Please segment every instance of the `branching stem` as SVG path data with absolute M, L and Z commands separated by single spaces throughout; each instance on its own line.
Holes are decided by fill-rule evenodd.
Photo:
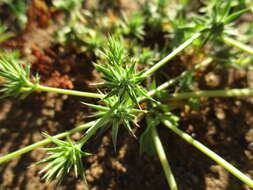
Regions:
M 182 44 L 174 50 L 168 55 L 153 66 L 141 75 L 143 76 L 141 77 L 148 77 L 156 71 L 161 67 L 166 64 L 166 63 L 177 55 L 192 43 L 195 39 L 199 38 L 199 37 L 203 34 L 199 32 L 195 34 L 192 37 L 187 40 Z
M 152 97 L 153 96 L 158 92 L 163 90 L 173 85 L 174 84 L 183 77 L 189 73 L 202 67 L 204 67 L 210 64 L 213 60 L 210 58 L 205 59 L 203 62 L 202 62 L 193 66 L 193 68 L 189 70 L 183 72 L 178 76 L 162 84 L 155 89 L 148 92 L 147 95 Z M 142 97 L 137 100 L 142 101 L 146 99 L 146 97 Z
M 42 92 L 52 92 L 62 94 L 78 96 L 84 97 L 97 98 L 101 99 L 105 96 L 104 95 L 96 93 L 86 92 L 79 91 L 75 90 L 64 89 L 58 88 L 49 87 L 41 85 L 36 85 L 35 87 L 35 91 Z M 27 91 L 25 90 L 30 90 L 30 87 L 29 89 L 27 88 L 22 88 L 22 90 Z
M 209 157 L 222 166 L 228 171 L 236 177 L 252 188 L 253 188 L 253 180 L 251 180 L 251 179 L 236 168 L 221 157 L 214 152 L 209 149 L 201 143 L 194 139 L 189 135 L 170 123 L 169 121 L 165 120 L 163 120 L 164 125 L 170 129 L 190 144 L 191 144 L 202 152 Z
M 37 148 L 41 147 L 50 143 L 51 143 L 51 140 L 49 139 L 45 139 L 40 141 L 23 148 L 8 154 L 1 157 L 0 158 L 0 164 L 1 164 L 10 160 L 16 157 L 33 150 Z M 52 137 L 60 139 L 72 134 L 78 132 L 82 131 L 91 127 L 95 124 L 95 121 L 93 121 L 79 126 L 74 128 L 74 129 L 64 132 L 54 136 Z

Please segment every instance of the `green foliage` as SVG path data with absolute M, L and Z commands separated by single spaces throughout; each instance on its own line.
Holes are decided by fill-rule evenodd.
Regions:
M 128 101 L 128 102 L 119 103 L 119 99 L 115 96 L 110 98 L 104 100 L 104 101 L 107 106 L 102 106 L 85 103 L 84 104 L 98 111 L 94 115 L 93 113 L 92 117 L 105 118 L 106 116 L 106 120 L 104 120 L 102 124 L 99 128 L 100 128 L 100 134 L 101 134 L 111 127 L 112 129 L 112 138 L 115 151 L 116 151 L 117 139 L 119 128 L 120 126 L 124 126 L 129 132 L 131 135 L 135 137 L 135 133 L 134 135 L 131 125 L 132 124 L 138 126 L 136 122 L 136 114 L 145 113 L 145 111 L 144 110 L 134 109 L 132 103 Z
M 216 38 L 220 37 L 223 35 L 238 35 L 237 31 L 232 27 L 234 23 L 234 21 L 240 17 L 243 14 L 249 10 L 250 9 L 244 9 L 234 12 L 232 12 L 233 2 L 233 0 L 213 0 L 210 2 L 205 0 L 206 4 L 206 6 L 201 10 L 206 14 L 202 17 L 198 17 L 200 16 L 195 17 L 195 21 L 197 25 L 202 31 L 206 33 L 206 38 L 203 44 L 208 40 L 212 40 Z
M 194 80 L 193 78 L 193 74 L 194 73 L 190 72 L 186 74 L 179 79 L 177 87 L 177 90 L 188 91 L 192 90 L 193 88 L 193 84 Z
M 99 85 L 106 88 L 109 91 L 105 98 L 105 99 L 116 95 L 119 96 L 120 101 L 124 103 L 126 101 L 130 98 L 135 104 L 139 104 L 137 100 L 138 96 L 143 96 L 148 97 L 146 92 L 143 87 L 140 86 L 140 83 L 146 78 L 141 76 L 143 72 L 138 72 L 136 69 L 136 62 L 128 58 L 122 45 L 122 42 L 117 39 L 110 37 L 108 41 L 108 49 L 103 53 L 107 61 L 107 64 L 95 64 L 96 69 L 104 75 L 103 78 L 106 81 Z
M 156 118 L 152 118 L 150 114 L 149 116 L 146 117 L 146 120 L 147 126 L 143 133 L 141 135 L 139 140 L 140 148 L 139 147 L 140 154 L 146 153 L 151 156 L 156 154 L 156 152 L 153 141 L 151 135 L 151 129 L 152 127 L 156 127 L 160 123 L 158 119 Z
M 10 33 L 6 33 L 7 29 L 7 27 L 3 25 L 0 24 L 0 43 L 1 43 L 7 40 L 12 37 L 12 34 Z
M 165 9 L 159 9 L 162 7 L 158 7 L 158 4 L 152 1 L 150 1 L 148 0 L 141 4 L 141 9 L 143 13 L 142 13 L 145 19 L 144 20 L 146 21 L 145 24 L 148 28 L 154 31 L 158 31 L 161 30 L 165 19 L 163 10 Z
M 27 8 L 26 3 L 24 0 L 4 0 L 4 4 L 5 2 L 9 7 L 12 12 L 16 17 L 18 22 L 21 27 L 25 27 L 24 26 L 27 22 L 27 17 L 26 12 Z
M 48 135 L 44 134 L 46 138 L 50 139 L 57 147 L 51 148 L 46 148 L 44 149 L 48 152 L 49 156 L 40 161 L 35 163 L 37 165 L 43 164 L 47 164 L 47 166 L 43 168 L 44 169 L 39 172 L 41 173 L 45 173 L 42 178 L 45 179 L 47 183 L 48 182 L 57 179 L 61 181 L 66 174 L 69 173 L 72 168 L 73 168 L 76 177 L 81 177 L 86 182 L 84 171 L 84 168 L 82 158 L 86 156 L 89 156 L 90 154 L 81 150 L 81 146 L 72 142 L 68 136 L 67 141 L 60 140 Z
M 239 45 L 235 46 L 240 50 L 225 47 L 223 36 L 237 35 L 238 31 L 233 28 L 236 20 L 249 9 L 243 9 L 251 2 L 247 1 L 218 0 L 204 1 L 204 7 L 200 3 L 193 7 L 190 0 L 171 1 L 165 0 L 139 1 L 140 10 L 135 14 L 129 15 L 125 13 L 107 11 L 101 12 L 101 7 L 87 11 L 83 5 L 84 0 L 53 0 L 53 5 L 66 13 L 64 26 L 57 33 L 58 42 L 72 48 L 76 48 L 76 57 L 87 57 L 95 61 L 95 69 L 100 72 L 104 81 L 98 84 L 104 94 L 100 94 L 46 87 L 39 84 L 39 76 L 33 77 L 30 73 L 30 65 L 21 63 L 16 54 L 0 57 L 0 76 L 3 80 L 2 97 L 13 96 L 24 97 L 36 90 L 41 91 L 56 92 L 87 97 L 100 98 L 103 105 L 98 104 L 82 103 L 97 111 L 91 115 L 94 119 L 89 128 L 78 142 L 72 142 L 68 136 L 66 140 L 57 140 L 70 134 L 68 132 L 55 138 L 45 134 L 46 138 L 57 146 L 53 148 L 45 148 L 50 156 L 36 163 L 36 165 L 47 164 L 41 172 L 46 182 L 56 179 L 60 180 L 73 169 L 76 177 L 80 177 L 85 180 L 83 158 L 90 154 L 82 151 L 83 146 L 96 134 L 101 134 L 111 128 L 112 140 L 115 152 L 120 129 L 125 128 L 132 136 L 136 138 L 133 127 L 138 126 L 137 121 L 145 117 L 146 124 L 140 137 L 140 153 L 146 153 L 150 155 L 154 155 L 156 147 L 152 138 L 152 130 L 156 127 L 162 125 L 162 121 L 175 130 L 179 123 L 179 118 L 172 113 L 174 103 L 172 97 L 183 95 L 190 100 L 185 102 L 193 109 L 200 108 L 199 93 L 194 91 L 194 74 L 197 64 L 183 72 L 175 78 L 170 78 L 165 70 L 159 74 L 149 77 L 163 65 L 174 58 L 185 49 L 185 55 L 175 60 L 175 65 L 183 60 L 192 62 L 196 60 L 201 60 L 206 56 L 211 56 L 216 64 L 223 69 L 229 65 L 249 66 L 253 58 L 241 53 L 248 48 Z M 25 2 L 18 0 L 19 4 L 9 4 L 16 15 L 23 15 Z M 188 55 L 188 48 L 198 39 L 199 44 L 212 43 L 213 46 L 197 50 L 193 47 Z M 243 43 L 249 42 L 252 31 L 252 23 L 243 28 L 245 35 L 242 39 Z M 6 28 L 0 26 L 0 43 L 11 37 L 6 33 Z M 156 86 L 156 82 L 160 83 L 165 78 L 171 79 L 160 86 Z M 202 6 L 200 12 L 194 11 L 197 6 Z M 211 93 L 200 91 L 208 97 Z M 106 37 L 109 33 L 109 39 L 106 47 Z M 152 87 L 149 92 L 145 90 L 148 86 Z M 111 1 L 104 4 L 116 3 Z M 166 57 L 155 64 L 162 57 Z M 151 67 L 146 72 L 147 66 Z M 225 90 L 222 95 L 227 95 Z M 250 94 L 251 90 L 245 91 Z M 184 93 L 181 91 L 189 91 Z M 154 96 L 153 100 L 150 96 Z
M 157 58 L 156 59 L 157 54 L 160 54 L 154 51 L 156 50 L 152 50 L 149 48 L 142 47 L 144 48 L 137 46 L 135 46 L 133 47 L 134 55 L 136 55 L 136 59 L 139 64 L 148 65 L 153 65 Z
M 18 55 L 16 52 L 15 54 L 11 54 L 7 56 L 4 56 L 4 55 L 0 57 L 0 77 L 2 77 L 4 81 L 3 87 L 0 91 L 0 92 L 4 94 L 0 97 L 14 96 L 18 96 L 22 98 L 26 97 L 28 95 L 34 91 L 36 85 L 39 81 L 39 77 L 38 76 L 34 77 L 31 78 L 30 71 L 30 65 L 28 64 L 24 64 L 22 65 L 18 59 Z M 22 88 L 26 88 L 25 90 Z
M 191 35 L 197 31 L 196 26 L 192 21 L 192 18 L 189 16 L 187 8 L 187 3 L 190 3 L 186 1 L 185 3 L 179 4 L 174 5 L 172 9 L 176 11 L 168 11 L 168 14 L 169 20 L 167 25 L 169 26 L 168 29 L 164 29 L 166 30 L 164 31 L 168 33 L 167 37 L 172 40 L 171 41 L 169 44 L 169 46 L 173 48 L 178 46 L 186 40 L 186 39 L 191 37 Z
M 141 40 L 142 40 L 144 35 L 145 35 L 144 26 L 144 18 L 142 14 L 137 13 L 137 14 L 132 15 L 129 19 L 126 15 L 123 15 L 123 17 L 124 21 L 122 23 L 123 33 L 127 35 L 131 35 Z

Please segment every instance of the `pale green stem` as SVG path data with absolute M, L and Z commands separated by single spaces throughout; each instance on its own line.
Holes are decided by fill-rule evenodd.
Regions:
M 199 37 L 203 34 L 199 32 L 195 34 L 192 37 L 187 40 L 182 44 L 174 50 L 168 55 L 160 61 L 150 68 L 145 72 L 142 75 L 142 77 L 148 77 L 156 71 L 161 67 L 166 64 L 166 63 L 177 55 L 192 43 L 195 39 L 199 38 Z
M 41 85 L 37 84 L 39 85 L 35 85 L 35 91 L 42 92 L 52 92 L 62 94 L 78 96 L 84 97 L 97 98 L 101 99 L 105 96 L 104 95 L 96 93 L 86 92 L 79 91 L 75 90 L 71 90 L 58 88 L 49 87 Z M 31 88 L 27 88 L 26 87 L 22 88 L 22 90 L 26 91 L 27 90 L 31 90 Z
M 51 143 L 51 140 L 49 139 L 45 139 L 30 145 L 18 150 L 8 154 L 1 157 L 0 158 L 0 164 L 1 164 L 14 158 L 28 152 L 40 147 L 41 147 L 50 143 Z M 96 123 L 93 121 L 79 126 L 74 128 L 74 129 L 64 132 L 54 136 L 52 137 L 60 139 L 77 132 L 79 132 L 91 127 Z
M 176 100 L 192 98 L 209 97 L 238 97 L 253 96 L 253 89 L 245 88 L 241 89 L 237 89 L 219 90 L 201 90 L 193 92 L 189 92 L 175 93 L 169 95 L 168 100 Z
M 105 96 L 101 94 L 88 92 L 85 92 L 74 90 L 65 89 L 57 88 L 50 87 L 38 84 L 34 86 L 32 82 L 30 85 L 35 87 L 35 91 L 42 92 L 51 92 L 63 94 L 70 95 L 85 97 L 96 98 L 103 99 Z M 193 37 L 189 39 L 176 49 L 170 54 L 166 57 L 160 61 L 153 67 L 146 71 L 143 75 L 147 76 L 153 72 L 154 72 L 159 68 L 164 65 L 164 64 L 175 56 L 185 48 L 192 43 L 193 40 L 197 38 L 202 34 L 200 33 L 196 33 Z M 182 77 L 193 70 L 200 68 L 200 67 L 208 65 L 213 60 L 210 58 L 208 58 L 201 63 L 194 66 L 190 71 L 186 71 L 184 72 L 179 76 L 161 85 L 154 90 L 149 91 L 147 95 L 152 96 L 156 93 L 172 85 Z M 30 91 L 32 87 L 23 87 L 22 90 L 25 91 Z M 141 97 L 143 98 L 139 98 L 139 101 L 145 100 L 147 98 L 145 97 Z
M 229 37 L 225 36 L 221 39 L 223 39 L 223 41 L 230 45 L 231 45 L 240 49 L 243 51 L 247 52 L 249 54 L 253 55 L 253 48 L 238 41 Z
M 167 181 L 171 190 L 178 190 L 178 188 L 174 177 L 172 172 L 168 161 L 160 139 L 156 128 L 154 125 L 152 128 L 151 126 L 151 132 L 153 141 L 158 155 L 163 168 L 164 172 L 166 176 Z
M 169 121 L 165 120 L 163 120 L 164 125 L 170 129 L 190 144 L 191 144 L 202 152 L 209 157 L 222 166 L 228 171 L 243 182 L 252 188 L 253 188 L 253 181 L 247 176 L 240 171 L 228 162 L 214 152 L 209 149 L 205 146 L 196 140 L 194 139 L 189 135 L 170 123 Z
M 189 70 L 185 71 L 178 76 L 166 82 L 159 86 L 155 89 L 148 92 L 147 95 L 152 97 L 153 96 L 158 92 L 163 90 L 173 85 L 174 84 L 183 77 L 193 71 L 198 69 L 202 67 L 205 67 L 210 64 L 213 60 L 211 58 L 207 58 L 207 59 L 200 63 L 195 65 L 194 67 Z M 146 97 L 142 97 L 138 98 L 138 100 L 139 102 L 144 100 L 148 98 Z

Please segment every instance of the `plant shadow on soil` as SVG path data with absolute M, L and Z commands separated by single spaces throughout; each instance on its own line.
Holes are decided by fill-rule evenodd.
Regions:
M 180 128 L 193 135 L 201 142 L 210 148 L 244 172 L 252 172 L 252 152 L 248 146 L 249 142 L 247 139 L 253 139 L 249 132 L 253 123 L 252 117 L 253 108 L 252 99 L 248 98 L 244 99 L 223 99 L 215 98 L 205 102 L 200 110 L 196 111 L 175 110 L 176 113 L 181 116 Z M 80 98 L 49 94 L 34 94 L 23 100 L 8 99 L 1 102 L 0 139 L 0 151 L 1 155 L 13 151 L 42 139 L 41 132 L 47 131 L 50 134 L 56 134 L 62 131 L 69 130 L 78 123 L 83 121 L 91 110 L 85 108 L 80 103 Z M 140 156 L 139 151 L 138 141 L 129 135 L 127 131 L 122 128 L 119 135 L 118 142 L 118 150 L 115 154 L 111 141 L 111 133 L 107 131 L 104 135 L 96 137 L 87 145 L 87 151 L 95 154 L 85 160 L 86 174 L 90 189 L 96 189 L 100 190 L 109 189 L 151 189 L 167 189 L 168 187 L 161 167 L 159 161 L 156 157 Z M 209 189 L 228 190 L 247 189 L 242 183 L 200 152 L 179 138 L 170 131 L 162 126 L 160 126 L 159 133 L 167 153 L 171 166 L 180 189 L 192 189 L 205 190 Z M 29 167 L 32 162 L 40 160 L 46 154 L 43 150 L 37 149 L 0 166 L 0 187 L 5 190 L 12 189 L 22 190 L 67 189 L 83 189 L 87 188 L 81 180 L 74 179 L 73 174 L 68 175 L 59 187 L 55 187 L 55 183 L 47 184 L 41 181 L 38 173 L 42 166 L 34 167 Z M 137 132 L 138 137 L 143 129 L 138 129 Z

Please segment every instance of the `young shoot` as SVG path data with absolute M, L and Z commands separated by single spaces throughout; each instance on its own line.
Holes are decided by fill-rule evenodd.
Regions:
M 28 64 L 20 64 L 18 59 L 17 59 L 16 55 L 12 54 L 14 55 L 5 56 L 1 56 L 0 59 L 0 76 L 3 80 L 3 87 L 0 91 L 0 92 L 4 94 L 0 97 L 17 96 L 23 98 L 30 94 L 31 93 L 36 89 L 36 84 L 40 83 L 39 82 L 39 77 L 37 76 L 33 77 L 30 73 L 30 65 Z M 23 89 L 26 88 L 26 90 Z

